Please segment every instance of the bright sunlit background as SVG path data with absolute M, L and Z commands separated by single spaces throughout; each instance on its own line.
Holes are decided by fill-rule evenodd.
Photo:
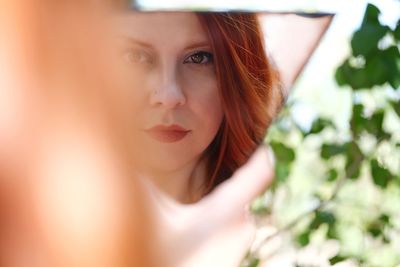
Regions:
M 319 46 L 315 51 L 298 80 L 292 92 L 292 97 L 301 98 L 304 103 L 310 105 L 299 106 L 296 110 L 296 117 L 305 128 L 309 127 L 315 116 L 315 112 L 334 117 L 337 124 L 346 123 L 344 119 L 350 117 L 350 100 L 345 90 L 337 90 L 337 85 L 334 79 L 334 73 L 336 69 L 350 52 L 350 38 L 354 31 L 360 26 L 363 14 L 366 7 L 367 1 L 361 0 L 339 1 L 312 1 L 308 0 L 302 1 L 293 1 L 294 2 L 312 3 L 320 3 L 319 7 L 330 9 L 333 4 L 329 2 L 335 2 L 337 12 L 331 25 Z M 382 13 L 380 18 L 383 23 L 390 25 L 394 27 L 400 16 L 400 1 L 394 0 L 376 0 L 374 1 L 369 1 L 381 9 Z
M 393 29 L 400 17 L 400 1 L 396 0 L 278 0 L 230 0 L 205 0 L 201 1 L 179 0 L 137 0 L 137 6 L 150 10 L 158 9 L 165 10 L 172 9 L 199 10 L 208 9 L 216 11 L 227 10 L 248 10 L 274 12 L 321 12 L 334 13 L 335 17 L 321 41 L 290 91 L 289 103 L 294 104 L 290 109 L 291 115 L 300 127 L 308 131 L 316 118 L 325 117 L 333 121 L 338 130 L 339 135 L 324 134 L 323 137 L 332 141 L 347 140 L 352 139 L 349 129 L 349 119 L 352 115 L 354 90 L 344 87 L 339 88 L 335 80 L 335 71 L 351 52 L 350 41 L 353 34 L 360 26 L 368 2 L 378 7 L 381 12 L 379 19 L 381 23 L 387 25 Z M 379 246 L 370 245 L 375 241 L 366 236 L 363 228 L 357 226 L 357 220 L 369 219 L 381 209 L 394 216 L 392 222 L 400 230 L 400 193 L 398 189 L 378 191 L 365 169 L 359 180 L 350 182 L 343 187 L 340 196 L 340 207 L 335 212 L 345 223 L 338 227 L 344 237 L 341 243 L 323 238 L 323 230 L 318 230 L 312 235 L 313 242 L 308 246 L 297 250 L 287 245 L 284 237 L 273 243 L 268 243 L 265 254 L 269 258 L 269 262 L 261 266 L 280 266 L 295 267 L 299 261 L 305 266 L 330 266 L 329 259 L 341 252 L 350 255 L 362 255 L 369 264 L 364 266 L 400 266 L 400 234 L 393 234 L 391 245 Z M 275 200 L 278 211 L 274 218 L 276 225 L 282 225 L 315 206 L 315 193 L 327 192 L 330 188 L 324 188 L 320 174 L 325 166 L 321 163 L 319 151 L 315 151 L 315 144 L 322 143 L 321 135 L 310 139 L 297 150 L 295 164 L 285 188 L 277 191 Z M 394 101 L 400 101 L 400 92 L 384 85 L 385 89 L 373 91 L 368 97 L 364 95 L 362 100 L 365 107 L 373 110 L 382 103 L 382 94 L 390 94 Z M 400 123 L 393 113 L 385 117 L 384 128 L 391 131 L 393 137 L 400 141 Z M 392 156 L 388 150 L 388 157 L 393 159 L 391 164 L 397 175 L 400 171 L 399 150 Z M 295 134 L 284 141 L 296 148 L 301 141 Z M 373 146 L 370 139 L 361 140 L 360 146 L 366 150 Z M 351 260 L 334 266 L 359 266 Z M 294 42 L 292 49 L 295 53 L 297 48 Z M 293 34 L 289 31 L 281 34 Z M 266 43 L 268 48 L 268 37 Z M 352 204 L 346 206 L 347 202 Z
M 320 5 L 315 4 L 317 10 L 323 11 L 336 9 L 336 14 L 331 25 L 292 89 L 289 99 L 295 105 L 289 110 L 297 123 L 308 131 L 316 117 L 324 117 L 332 119 L 337 127 L 342 129 L 343 135 L 327 137 L 334 141 L 350 139 L 348 129 L 353 105 L 351 96 L 353 92 L 347 88 L 339 88 L 335 80 L 335 72 L 337 68 L 351 52 L 350 41 L 352 35 L 361 24 L 367 1 L 354 0 L 350 1 L 319 1 Z M 272 257 L 269 264 L 264 266 L 293 266 L 293 258 L 305 264 L 300 266 L 331 266 L 328 260 L 340 250 L 351 255 L 364 254 L 370 265 L 364 266 L 397 266 L 400 247 L 400 234 L 393 238 L 392 246 L 382 247 L 377 246 L 373 249 L 367 249 L 371 241 L 365 238 L 363 231 L 354 224 L 355 218 L 367 218 L 373 215 L 381 207 L 396 214 L 400 207 L 399 191 L 387 191 L 384 196 L 378 194 L 375 186 L 370 183 L 370 179 L 366 176 L 358 182 L 343 187 L 341 196 L 342 206 L 338 211 L 343 221 L 347 221 L 348 225 L 341 230 L 347 238 L 340 246 L 334 242 L 327 242 L 318 234 L 314 235 L 314 244 L 300 250 L 282 253 L 280 257 Z M 282 222 L 287 222 L 315 206 L 314 198 L 310 196 L 321 189 L 321 179 L 318 175 L 323 168 L 318 162 L 319 152 L 312 149 L 321 140 L 314 140 L 303 145 L 297 152 L 295 164 L 289 180 L 287 190 L 280 191 L 281 208 L 275 217 Z M 394 28 L 400 16 L 400 1 L 384 0 L 369 1 L 378 7 L 382 13 L 380 17 L 381 23 L 386 24 Z M 382 97 L 381 92 L 373 92 L 367 99 L 363 99 L 365 104 L 373 109 L 380 105 Z M 385 128 L 391 128 L 393 132 L 400 133 L 400 125 L 398 121 L 388 116 L 385 121 Z M 398 157 L 393 156 L 393 164 L 398 171 L 400 166 Z M 300 140 L 295 137 L 287 140 L 288 144 L 296 145 Z M 284 9 L 286 1 L 279 1 L 277 10 Z M 361 266 L 350 261 L 340 266 Z M 296 3 L 296 7 L 302 2 L 309 4 L 317 1 L 291 1 Z M 398 91 L 392 97 L 400 102 L 400 95 Z M 366 147 L 371 146 L 368 139 L 360 145 Z M 389 85 L 386 92 L 393 93 Z M 347 206 L 346 201 L 353 204 Z M 271 7 L 275 4 L 271 1 Z

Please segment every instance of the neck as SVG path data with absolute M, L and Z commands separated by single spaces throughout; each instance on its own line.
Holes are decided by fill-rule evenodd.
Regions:
M 159 189 L 178 202 L 187 204 L 196 202 L 203 196 L 202 187 L 204 181 L 205 175 L 205 166 L 204 162 L 200 161 L 201 162 L 196 161 L 186 164 L 186 165 L 175 170 L 163 171 L 165 170 L 157 170 L 153 169 L 141 172 L 145 177 L 150 179 Z

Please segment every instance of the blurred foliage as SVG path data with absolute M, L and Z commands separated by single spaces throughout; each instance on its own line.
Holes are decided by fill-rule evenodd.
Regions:
M 272 189 L 252 204 L 253 211 L 258 215 L 272 214 L 278 193 L 286 187 L 296 166 L 298 156 L 306 144 L 312 143 L 318 153 L 315 162 L 316 168 L 309 172 L 316 176 L 320 176 L 319 182 L 313 197 L 315 205 L 298 216 L 282 225 L 278 232 L 289 232 L 292 237 L 292 241 L 299 249 L 312 243 L 316 236 L 323 236 L 324 240 L 337 240 L 340 245 L 338 253 L 329 259 L 331 265 L 350 259 L 362 266 L 400 266 L 400 215 L 383 204 L 388 192 L 394 192 L 400 201 L 400 153 L 399 126 L 395 132 L 386 125 L 395 123 L 400 126 L 400 18 L 394 28 L 382 24 L 379 19 L 380 11 L 375 5 L 368 4 L 361 26 L 353 35 L 351 41 L 351 53 L 336 70 L 335 78 L 340 90 L 349 90 L 351 98 L 352 107 L 347 129 L 338 129 L 331 118 L 317 117 L 309 129 L 299 126 L 293 118 L 291 109 L 295 103 L 289 102 L 271 129 L 267 141 L 271 146 L 276 157 L 276 179 Z M 367 199 L 367 193 L 361 185 L 368 183 L 379 199 L 374 207 L 359 207 L 360 203 L 356 201 L 355 197 Z M 361 249 L 349 249 L 349 238 L 346 234 L 346 229 L 357 229 L 361 234 Z M 393 252 L 390 260 L 377 263 L 370 256 L 371 252 L 386 248 Z M 259 266 L 257 251 L 253 251 L 243 266 Z M 375 94 L 381 96 L 381 101 L 372 107 L 363 99 Z M 355 188 L 360 187 L 353 196 L 347 196 L 343 189 L 351 186 Z

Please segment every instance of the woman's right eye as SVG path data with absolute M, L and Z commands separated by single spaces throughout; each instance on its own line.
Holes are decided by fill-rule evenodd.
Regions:
M 140 64 L 149 63 L 151 62 L 151 58 L 149 54 L 144 51 L 140 50 L 128 50 L 123 53 L 123 58 L 126 63 L 131 64 Z

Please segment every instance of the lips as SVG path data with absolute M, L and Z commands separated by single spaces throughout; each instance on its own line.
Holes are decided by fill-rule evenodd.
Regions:
M 178 125 L 174 125 L 166 126 L 162 125 L 158 125 L 154 127 L 146 130 L 146 131 L 151 137 L 160 142 L 165 143 L 172 143 L 177 142 L 185 138 L 190 131 Z

